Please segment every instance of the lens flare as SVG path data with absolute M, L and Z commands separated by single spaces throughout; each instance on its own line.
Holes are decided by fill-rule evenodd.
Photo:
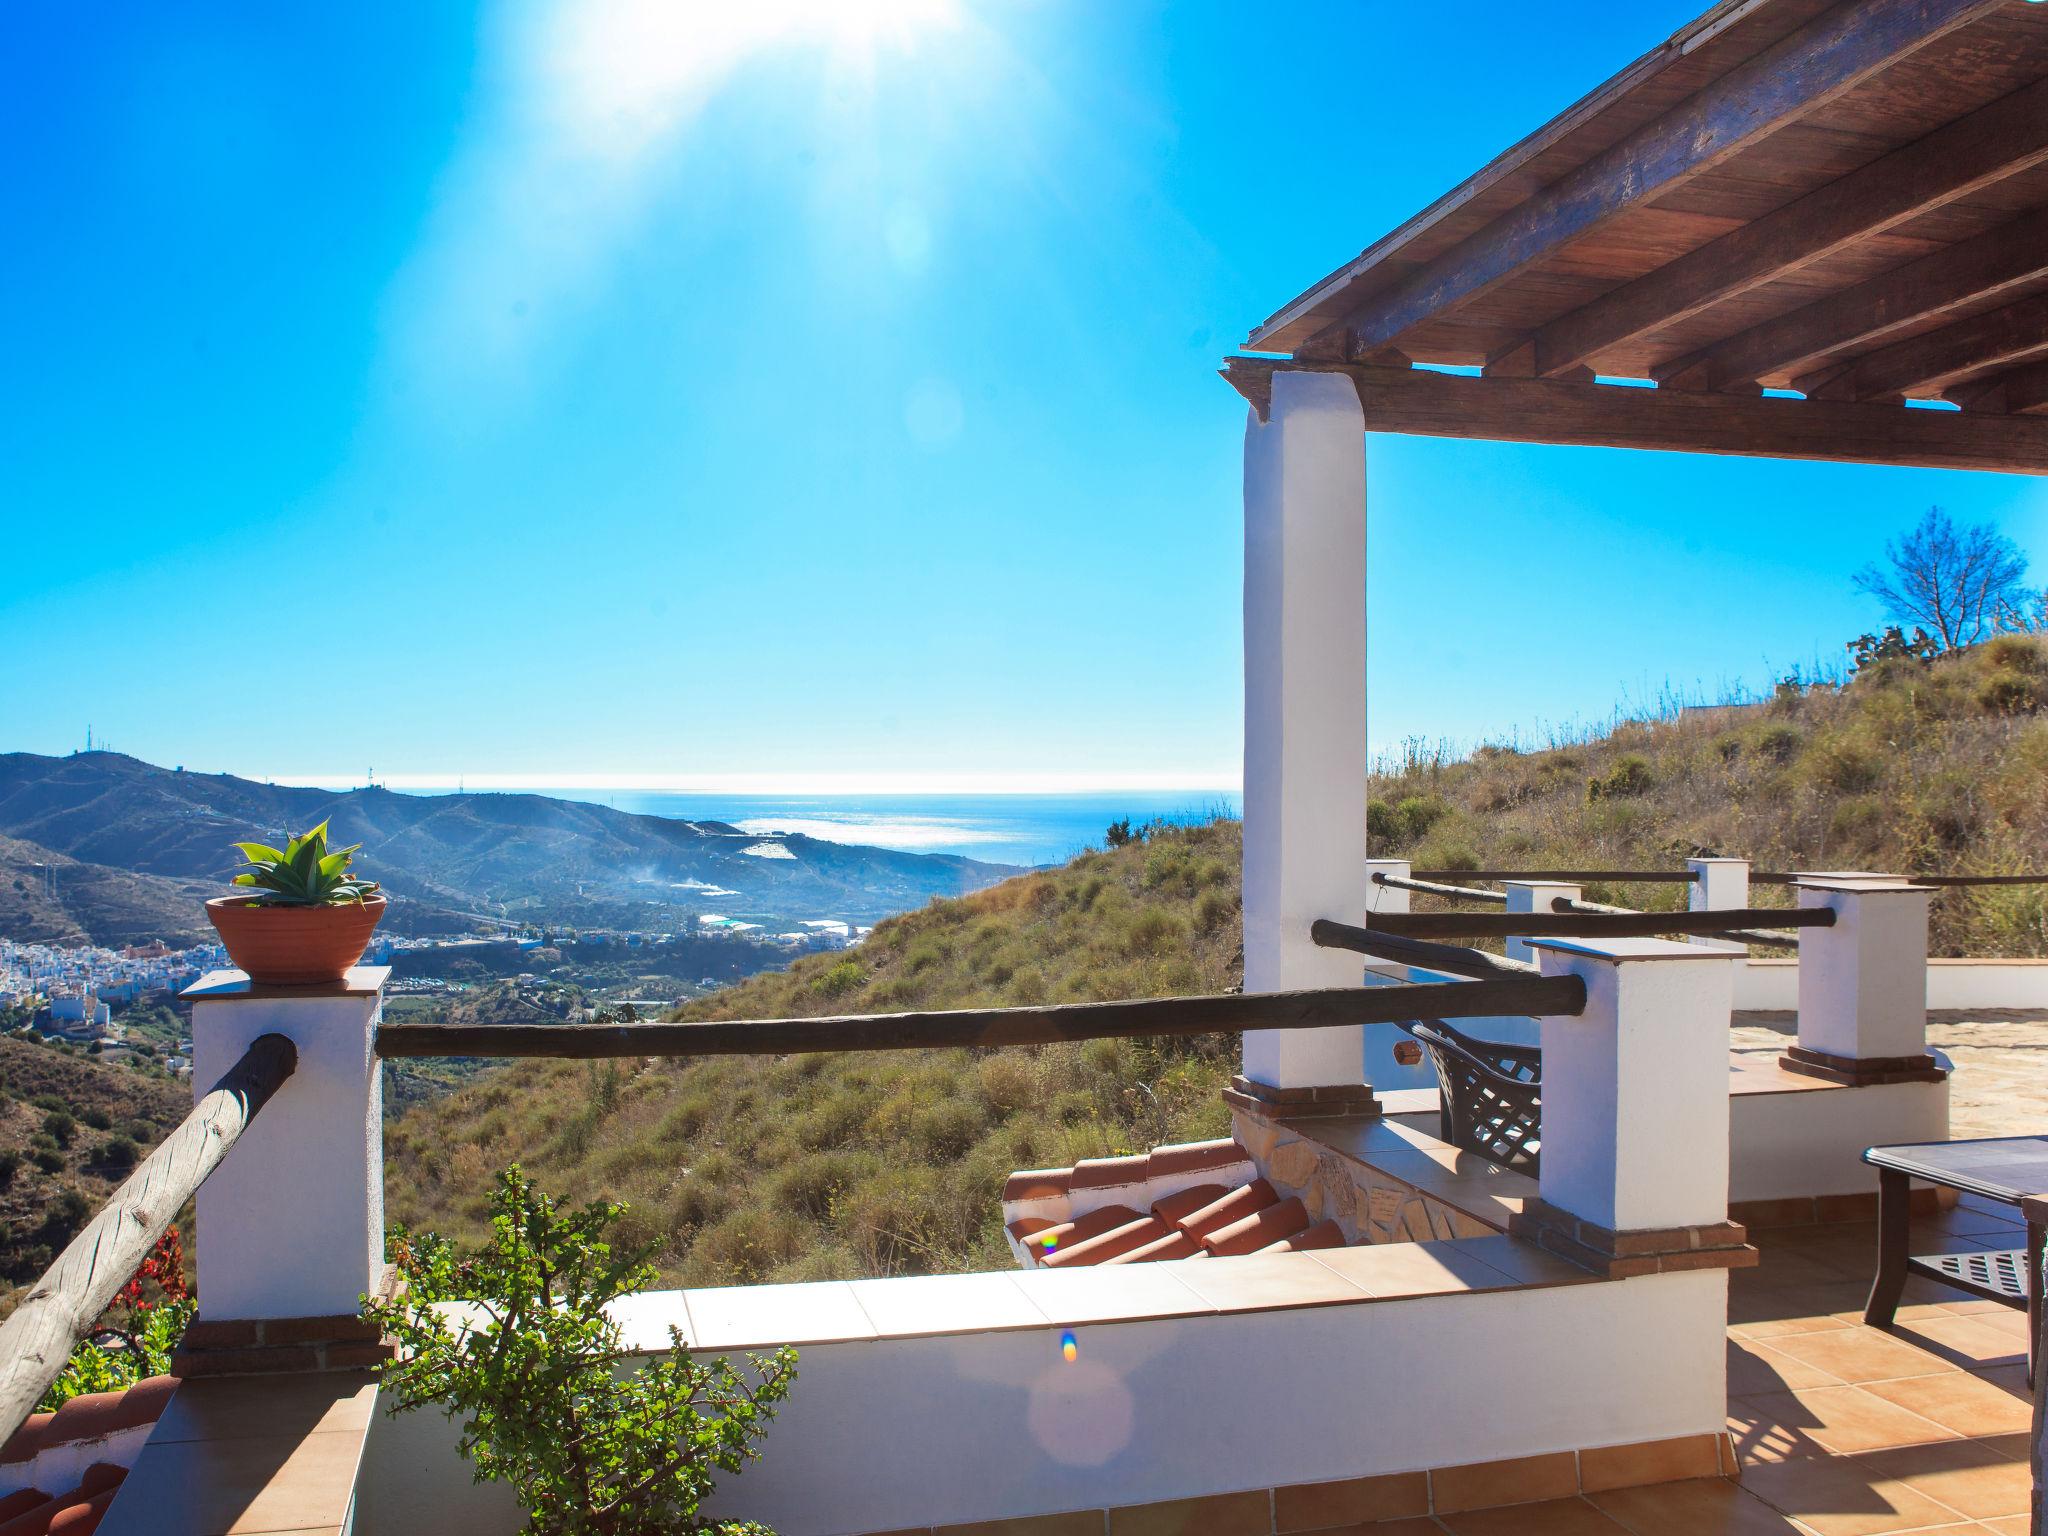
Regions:
M 1078 1358 L 1078 1343 L 1075 1333 L 1071 1330 L 1065 1330 L 1061 1336 L 1061 1356 L 1068 1363 L 1074 1363 Z

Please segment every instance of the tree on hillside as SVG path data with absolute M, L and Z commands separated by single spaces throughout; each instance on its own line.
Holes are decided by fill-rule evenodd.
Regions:
M 1974 644 L 1995 632 L 2040 631 L 2048 617 L 2048 594 L 2027 584 L 2028 559 L 2012 539 L 1985 523 L 1958 529 L 1947 513 L 1933 506 L 1904 537 L 1886 542 L 1884 561 L 1868 564 L 1853 576 L 1854 585 L 1883 604 L 1891 618 L 1924 626 L 1944 651 Z

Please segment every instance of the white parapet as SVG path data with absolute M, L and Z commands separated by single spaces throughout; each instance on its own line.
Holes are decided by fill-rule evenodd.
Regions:
M 1744 858 L 1703 857 L 1687 859 L 1687 867 L 1694 877 L 1689 886 L 1688 909 L 1693 911 L 1738 910 L 1748 907 L 1750 862 Z M 1746 946 L 1699 934 L 1688 941 L 1695 945 L 1746 954 Z
M 1370 906 L 1366 874 L 1365 517 L 1364 423 L 1354 385 L 1342 374 L 1277 374 L 1268 418 L 1248 417 L 1244 454 L 1244 620 L 1245 698 L 1243 906 L 1246 992 L 1360 984 L 1361 957 L 1314 945 L 1309 927 L 1319 917 L 1356 921 Z M 1305 1031 L 1248 1031 L 1244 1038 L 1244 1074 L 1258 1084 L 1289 1088 L 1356 1084 L 1362 1080 L 1362 1032 L 1357 1026 Z
M 1579 975 L 1588 990 L 1583 1014 L 1543 1018 L 1543 1142 L 1540 1184 L 1543 1203 L 1612 1233 L 1712 1226 L 1727 1219 L 1729 1179 L 1728 1036 L 1733 956 L 1677 942 L 1639 938 L 1596 941 L 1541 939 L 1532 942 L 1545 975 Z
M 197 1195 L 197 1259 L 204 1315 L 211 1320 L 351 1316 L 383 1268 L 382 1082 L 373 1044 L 388 967 L 358 967 L 332 987 L 275 987 L 252 984 L 240 971 L 212 972 L 183 994 L 193 1002 L 194 1093 L 204 1093 L 262 1034 L 283 1034 L 297 1046 L 297 1068 Z
M 1506 911 L 1512 915 L 1537 914 L 1548 916 L 1554 913 L 1556 900 L 1581 900 L 1582 888 L 1576 883 L 1553 881 L 1506 881 L 1503 886 L 1507 896 Z M 1504 946 L 1507 957 L 1517 961 L 1533 962 L 1530 940 L 1509 937 Z
M 1798 1033 L 1800 1050 L 1836 1060 L 1898 1060 L 1926 1055 L 1928 888 L 1905 884 L 1892 877 L 1802 878 L 1797 897 L 1802 909 L 1825 908 L 1836 915 L 1833 927 L 1801 929 L 1798 972 Z

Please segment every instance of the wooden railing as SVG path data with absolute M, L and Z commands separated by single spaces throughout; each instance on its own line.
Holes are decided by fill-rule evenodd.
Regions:
M 1483 880 L 1502 881 L 1565 881 L 1581 883 L 1689 883 L 1699 880 L 1698 872 L 1595 869 L 1506 869 L 1411 869 L 1414 881 Z M 1940 887 L 1999 886 L 2048 884 L 2048 873 L 1969 875 L 1913 874 L 1905 877 L 1910 883 Z M 1751 884 L 1792 885 L 1814 877 L 1810 874 L 1778 871 L 1751 871 L 1748 877 Z M 1381 883 L 1398 883 L 1397 877 L 1389 877 Z
M 1375 913 L 1371 927 L 1400 936 L 1429 939 L 1531 938 L 1546 937 L 1603 938 L 1685 935 L 1714 936 L 1766 923 L 1788 928 L 1832 927 L 1836 919 L 1833 910 L 1818 908 L 1786 910 L 1745 908 L 1663 913 L 1491 912 Z
M 566 1057 L 759 1055 L 1047 1044 L 1102 1038 L 1172 1036 L 1257 1030 L 1288 1030 L 1440 1018 L 1577 1014 L 1585 1008 L 1585 985 L 1575 977 L 1547 977 L 1493 967 L 1479 980 L 1009 1008 L 706 1023 L 635 1022 L 602 1024 L 386 1025 L 378 1027 L 374 1046 L 380 1057 Z
M 27 1293 L 19 1308 L 0 1327 L 0 1444 L 24 1423 L 49 1385 L 61 1373 L 76 1342 L 85 1336 L 190 1198 L 232 1148 L 258 1112 L 297 1067 L 297 1047 L 281 1034 L 260 1036 L 167 1139 L 149 1155 Z
M 1479 978 L 1536 975 L 1539 969 L 1528 963 L 1464 947 L 1399 936 L 1379 929 L 1353 926 L 1327 919 L 1317 919 L 1311 926 L 1311 937 L 1318 946 L 1349 950 L 1375 958 L 1390 960 L 1456 975 Z
M 1748 929 L 1733 929 L 1726 931 L 1716 931 L 1706 937 L 1738 943 L 1796 948 L 1799 943 L 1797 933 Z M 1637 910 L 1567 897 L 1555 897 L 1551 903 L 1551 911 L 1617 915 L 1634 915 Z

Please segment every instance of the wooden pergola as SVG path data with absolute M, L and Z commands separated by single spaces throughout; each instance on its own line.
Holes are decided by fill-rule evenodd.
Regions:
M 1224 374 L 1264 416 L 1277 369 L 1342 371 L 1354 379 L 1370 431 L 2032 473 L 2048 473 L 2048 5 L 2028 0 L 1725 0 L 1254 329 Z M 1413 364 L 1476 366 L 1478 374 L 1447 374 Z
M 1245 439 L 1245 959 L 1247 992 L 1356 984 L 1356 959 L 1312 944 L 1318 919 L 1358 922 L 1385 905 L 1371 881 L 1362 793 L 1369 758 L 1365 690 L 1366 458 L 1368 434 L 1383 433 L 2048 474 L 2048 4 L 2024 0 L 1725 0 L 1260 324 L 1222 371 L 1251 404 Z M 1246 1079 L 1278 1095 L 1354 1091 L 1360 1077 L 1397 1087 L 1412 1073 L 1375 1030 L 1246 1034 Z M 1532 550 L 1562 530 L 1530 528 Z

